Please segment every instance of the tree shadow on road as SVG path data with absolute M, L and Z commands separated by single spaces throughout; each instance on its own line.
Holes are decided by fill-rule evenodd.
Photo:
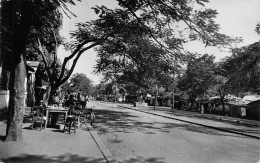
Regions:
M 166 163 L 164 160 L 164 158 L 155 158 L 157 157 L 147 158 L 141 157 L 137 156 L 139 157 L 128 159 L 129 160 L 117 161 L 117 163 L 141 163 L 139 162 L 148 163 Z
M 259 128 L 259 122 L 256 121 L 250 124 L 241 122 L 244 119 L 241 119 L 233 117 L 229 117 L 221 116 L 213 114 L 209 114 L 205 113 L 203 114 L 196 112 L 187 111 L 179 110 L 174 110 L 174 112 L 166 110 L 162 110 L 167 114 L 182 117 L 194 118 L 199 119 L 204 119 L 218 122 L 222 122 L 238 126 L 243 126 L 253 128 Z
M 135 114 L 131 114 L 130 112 L 124 111 L 124 109 L 121 111 L 110 109 L 95 109 L 96 119 L 96 121 L 93 127 L 98 130 L 99 135 L 100 134 L 104 134 L 116 132 L 132 133 L 138 131 L 138 132 L 142 132 L 146 134 L 155 134 L 159 132 L 161 132 L 170 133 L 172 129 L 177 129 L 182 130 L 199 133 L 210 135 L 228 136 L 237 137 L 243 137 L 245 136 L 233 134 L 205 127 L 188 123 L 182 122 L 176 122 L 178 123 L 170 122 L 155 121 L 147 122 L 141 121 L 142 117 L 141 115 Z
M 49 163 L 62 163 L 69 162 L 67 163 L 73 162 L 77 162 L 100 163 L 105 163 L 106 161 L 106 160 L 101 158 L 85 157 L 80 156 L 73 154 L 69 154 L 61 155 L 56 157 L 52 157 L 45 155 L 35 155 L 23 154 L 23 155 L 7 158 L 0 160 L 0 161 L 7 162 L 12 162 L 27 163 L 31 162 L 36 163 L 48 162 Z M 154 157 L 150 158 L 139 157 L 135 158 L 131 158 L 126 160 L 120 161 L 114 161 L 116 160 L 111 161 L 111 163 L 115 162 L 120 163 L 138 163 L 142 162 L 157 163 L 165 163 L 167 162 L 163 161 L 163 158 L 156 158 Z
M 35 155 L 23 154 L 23 155 L 12 157 L 4 159 L 1 160 L 4 162 L 18 162 L 23 163 L 32 162 L 36 163 L 43 162 L 54 163 L 73 162 L 80 162 L 97 163 L 104 163 L 106 162 L 105 159 L 94 158 L 88 157 L 83 157 L 73 154 L 69 154 L 61 155 L 56 157 L 52 157 L 45 155 Z

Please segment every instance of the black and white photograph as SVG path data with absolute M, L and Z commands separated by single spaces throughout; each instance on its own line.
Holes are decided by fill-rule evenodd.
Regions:
M 0 0 L 0 163 L 172 163 L 260 163 L 260 0 Z

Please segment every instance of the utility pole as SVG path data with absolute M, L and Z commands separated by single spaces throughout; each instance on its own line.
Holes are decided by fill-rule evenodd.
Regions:
M 172 97 L 172 102 L 173 100 L 172 107 L 172 112 L 174 108 L 174 101 L 175 103 L 174 99 L 175 93 L 174 91 L 175 87 L 175 80 L 173 76 L 173 88 L 172 92 L 173 90 Z
M 114 97 L 114 103 L 116 103 L 117 90 L 117 83 L 115 83 L 115 88 L 114 92 L 115 90 Z
M 155 98 L 154 107 L 154 112 L 156 109 L 157 103 L 158 93 L 157 86 L 156 88 Z
M 175 101 L 174 99 L 175 93 L 175 81 L 176 67 L 176 57 L 174 57 L 174 66 L 173 77 L 173 81 L 172 85 L 173 83 L 172 94 L 172 99 L 173 103 L 172 104 L 172 112 L 175 107 L 174 105 Z

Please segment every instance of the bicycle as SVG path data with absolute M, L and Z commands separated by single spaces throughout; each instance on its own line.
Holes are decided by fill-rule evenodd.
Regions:
M 86 119 L 92 126 L 95 121 L 95 115 L 93 111 L 93 109 L 96 107 L 93 106 L 89 108 L 83 110 L 83 118 L 82 116 L 83 120 L 81 120 L 85 123 L 86 123 Z

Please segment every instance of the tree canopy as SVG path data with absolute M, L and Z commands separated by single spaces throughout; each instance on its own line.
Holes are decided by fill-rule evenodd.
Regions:
M 97 61 L 96 72 L 105 74 L 106 77 L 117 76 L 125 80 L 132 79 L 127 81 L 140 85 L 144 85 L 148 78 L 157 78 L 161 85 L 165 78 L 169 79 L 169 74 L 173 74 L 177 67 L 184 61 L 187 56 L 182 46 L 185 42 L 192 40 L 200 40 L 207 46 L 227 46 L 234 41 L 241 41 L 238 39 L 233 39 L 223 34 L 219 34 L 219 25 L 215 23 L 214 18 L 218 13 L 214 10 L 203 8 L 207 0 L 197 1 L 175 1 L 163 0 L 165 1 L 142 0 L 136 1 L 118 0 L 121 9 L 111 10 L 104 6 L 97 6 L 92 9 L 99 15 L 99 19 L 89 22 L 79 24 L 79 29 L 73 33 L 78 43 L 86 38 L 89 38 L 89 35 L 84 35 L 83 32 L 89 29 L 95 29 L 90 38 L 94 35 L 97 38 L 106 38 L 106 40 L 96 48 L 99 58 Z M 187 28 L 177 28 L 180 24 Z
M 220 65 L 223 71 L 224 76 L 228 77 L 227 84 L 229 85 L 229 89 L 235 94 L 237 94 L 240 92 L 245 92 L 260 93 L 260 86 L 259 88 L 260 78 L 259 64 L 260 58 L 260 42 L 256 42 L 246 47 L 238 48 L 233 50 L 233 54 L 229 57 L 226 58 Z
M 54 19 L 59 21 L 58 17 L 61 16 L 56 14 L 52 15 L 52 13 L 55 13 L 57 8 L 62 6 L 66 7 L 67 0 L 39 1 L 33 1 L 23 0 L 19 1 L 9 0 L 2 0 L 1 3 L 1 40 L 1 51 L 5 60 L 3 66 L 5 70 L 6 85 L 6 89 L 10 89 L 10 97 L 8 113 L 6 135 L 6 141 L 17 141 L 22 140 L 22 132 L 23 112 L 25 104 L 25 88 L 24 88 L 26 76 L 26 54 L 29 54 L 30 44 L 34 43 L 29 41 L 36 35 L 45 34 L 47 28 L 43 28 L 44 26 L 53 25 L 51 20 L 52 20 L 51 16 L 57 17 L 57 19 Z M 51 39 L 45 42 L 49 43 L 48 48 L 51 48 Z M 72 0 L 68 2 L 73 4 Z
M 189 60 L 187 65 L 187 69 L 183 76 L 180 79 L 178 84 L 178 88 L 183 91 L 187 94 L 190 101 L 194 102 L 196 98 L 201 97 L 206 97 L 207 95 L 207 91 L 213 84 L 215 77 L 215 72 L 216 66 L 214 63 L 214 58 L 216 58 L 212 55 L 204 54 L 204 55 L 196 57 L 192 56 Z
M 2 24 L 1 28 L 2 34 L 6 40 L 2 40 L 3 47 L 5 55 L 13 62 L 5 67 L 10 70 L 10 85 L 11 91 L 9 120 L 7 130 L 8 140 L 16 139 L 17 135 L 21 135 L 21 127 L 18 132 L 14 132 L 22 121 L 22 108 L 24 105 L 24 88 L 20 86 L 24 84 L 26 73 L 26 53 L 33 60 L 39 59 L 39 53 L 43 59 L 50 83 L 54 89 L 67 81 L 71 76 L 79 58 L 86 51 L 96 46 L 99 53 L 100 61 L 97 67 L 98 72 L 111 71 L 115 71 L 114 75 L 123 75 L 125 67 L 133 65 L 138 69 L 136 75 L 143 75 L 143 82 L 149 77 L 158 78 L 152 81 L 159 81 L 162 85 L 163 78 L 168 74 L 158 73 L 162 70 L 166 72 L 171 69 L 172 65 L 176 66 L 186 57 L 182 47 L 183 43 L 192 40 L 200 40 L 207 46 L 227 46 L 232 42 L 238 40 L 219 33 L 219 25 L 215 23 L 214 19 L 218 13 L 214 10 L 208 9 L 203 5 L 209 1 L 207 0 L 117 0 L 121 8 L 112 10 L 104 6 L 97 6 L 93 8 L 99 18 L 95 20 L 83 23 L 77 23 L 78 29 L 71 33 L 73 41 L 65 46 L 71 50 L 71 55 L 65 58 L 60 68 L 57 67 L 57 46 L 62 42 L 58 32 L 61 22 L 61 14 L 59 8 L 68 16 L 73 15 L 68 9 L 66 5 L 68 3 L 75 4 L 73 0 L 34 1 L 20 0 L 22 1 L 7 0 L 1 1 L 2 17 Z M 73 59 L 71 68 L 67 71 L 66 64 Z M 184 24 L 186 28 L 180 29 L 176 25 L 180 23 Z M 143 50 L 136 48 L 138 44 L 145 45 Z M 46 56 L 53 56 L 47 62 Z M 131 52 L 140 50 L 138 53 Z M 103 65 L 112 66 L 107 68 Z M 46 63 L 53 60 L 53 63 Z M 133 47 L 132 42 L 136 42 Z M 15 135 L 11 133 L 20 133 Z
M 89 95 L 93 94 L 94 88 L 93 83 L 85 74 L 79 73 L 74 74 L 72 77 L 71 76 L 69 83 L 65 86 L 69 87 L 67 89 L 67 91 L 71 92 L 75 92 L 79 93 L 83 95 Z

